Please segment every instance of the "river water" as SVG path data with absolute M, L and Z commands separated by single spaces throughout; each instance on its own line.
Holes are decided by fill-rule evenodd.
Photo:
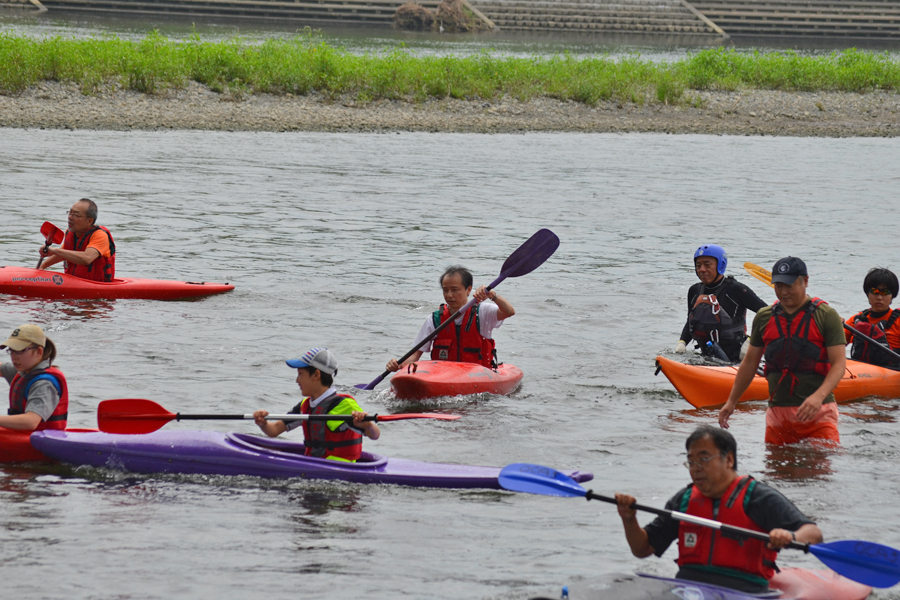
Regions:
M 593 471 L 597 493 L 628 492 L 657 507 L 689 479 L 682 465 L 684 437 L 698 424 L 715 422 L 715 410 L 694 410 L 654 368 L 654 355 L 671 352 L 682 328 L 694 250 L 700 243 L 719 242 L 730 252 L 729 272 L 772 301 L 772 291 L 741 271 L 744 260 L 769 266 L 782 255 L 799 255 L 809 264 L 811 290 L 847 316 L 865 307 L 861 279 L 872 265 L 898 267 L 894 238 L 900 140 L 577 134 L 518 135 L 135 132 L 0 130 L 0 264 L 35 264 L 43 220 L 65 225 L 65 212 L 77 197 L 93 197 L 116 238 L 119 275 L 234 282 L 234 293 L 188 302 L 119 301 L 55 302 L 0 296 L 0 332 L 29 321 L 41 324 L 57 344 L 71 391 L 70 426 L 94 426 L 97 402 L 109 398 L 151 398 L 177 413 L 284 411 L 300 399 L 293 372 L 282 363 L 316 345 L 332 348 L 341 363 L 338 383 L 348 386 L 375 378 L 388 358 L 406 352 L 426 315 L 441 301 L 436 277 L 451 262 L 471 267 L 479 285 L 495 279 L 505 258 L 540 227 L 551 228 L 563 242 L 554 256 L 530 276 L 506 280 L 498 289 L 518 311 L 497 333 L 500 356 L 526 373 L 521 389 L 509 397 L 476 396 L 410 404 L 393 399 L 386 386 L 356 395 L 366 410 L 385 413 L 441 409 L 465 416 L 456 422 L 406 421 L 383 424 L 381 439 L 365 447 L 386 456 L 469 464 L 528 462 Z M 0 468 L 0 560 L 5 597 L 117 599 L 322 598 L 518 598 L 551 593 L 577 579 L 615 571 L 673 574 L 674 547 L 661 560 L 631 558 L 614 507 L 602 503 L 491 491 L 440 490 L 242 477 L 148 476 L 79 467 Z M 746 405 L 732 418 L 742 470 L 776 486 L 819 522 L 828 540 L 862 539 L 900 547 L 896 468 L 900 453 L 896 400 L 868 399 L 842 407 L 842 448 L 823 452 L 803 444 L 776 451 L 763 445 L 764 403 Z M 166 428 L 255 432 L 250 422 L 169 423 Z M 785 551 L 781 564 L 820 567 L 814 557 Z

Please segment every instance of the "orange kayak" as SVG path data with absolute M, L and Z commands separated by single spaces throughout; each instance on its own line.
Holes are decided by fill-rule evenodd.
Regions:
M 683 364 L 657 355 L 656 364 L 677 390 L 689 403 L 698 408 L 721 405 L 727 401 L 737 373 L 737 366 L 712 366 Z M 865 363 L 848 360 L 844 375 L 834 391 L 837 402 L 845 402 L 868 396 L 876 396 L 888 398 L 900 398 L 900 372 L 887 369 Z M 768 388 L 766 380 L 757 374 L 745 393 L 741 396 L 740 401 L 768 400 Z

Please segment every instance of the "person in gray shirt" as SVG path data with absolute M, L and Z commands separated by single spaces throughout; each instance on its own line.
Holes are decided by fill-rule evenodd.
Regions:
M 65 429 L 67 424 L 68 394 L 66 381 L 62 372 L 51 364 L 56 356 L 56 347 L 39 326 L 32 324 L 25 324 L 14 330 L 10 336 L 0 347 L 8 351 L 11 363 L 0 363 L 0 373 L 10 384 L 10 401 L 8 415 L 0 415 L 0 427 L 17 430 L 30 431 L 49 429 Z

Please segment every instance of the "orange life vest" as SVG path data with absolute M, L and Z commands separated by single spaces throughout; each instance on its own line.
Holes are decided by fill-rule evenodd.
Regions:
M 65 430 L 67 426 L 68 396 L 67 383 L 63 373 L 57 368 L 52 366 L 45 369 L 35 369 L 23 376 L 20 372 L 16 374 L 11 382 L 9 395 L 10 403 L 8 414 L 13 415 L 24 414 L 27 405 L 28 393 L 32 385 L 39 380 L 49 380 L 59 392 L 59 401 L 56 408 L 48 419 L 42 422 L 36 427 L 36 431 L 50 429 Z
M 487 368 L 493 368 L 497 366 L 495 358 L 495 344 L 493 339 L 483 337 L 480 331 L 480 320 L 478 314 L 479 304 L 475 304 L 463 314 L 461 322 L 450 325 L 441 330 L 432 342 L 431 360 L 443 360 L 455 362 L 463 362 L 479 364 Z M 433 321 L 435 328 L 449 319 L 452 313 L 446 305 L 442 304 L 438 310 L 433 313 Z
M 107 282 L 112 281 L 115 277 L 115 244 L 110 232 L 105 226 L 94 226 L 81 237 L 75 236 L 74 232 L 69 229 L 66 233 L 63 245 L 63 250 L 85 251 L 93 234 L 98 230 L 103 231 L 109 238 L 110 257 L 99 256 L 89 265 L 80 265 L 66 261 L 64 273 L 92 281 Z
M 774 575 L 776 552 L 766 547 L 766 542 L 755 539 L 737 539 L 723 535 L 721 531 L 682 521 L 679 525 L 679 566 L 689 566 L 695 569 L 717 572 L 748 580 L 763 585 Z M 756 483 L 750 475 L 735 479 L 719 500 L 714 500 L 705 496 L 693 485 L 688 488 L 682 501 L 681 512 L 739 527 L 759 531 L 764 531 L 746 515 L 745 508 L 748 497 Z

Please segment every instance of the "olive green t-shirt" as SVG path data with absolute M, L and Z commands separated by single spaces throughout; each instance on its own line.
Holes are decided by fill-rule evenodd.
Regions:
M 783 373 L 769 373 L 767 377 L 770 397 L 769 406 L 800 406 L 806 398 L 817 390 L 824 380 L 824 376 L 814 373 L 796 373 L 797 381 L 791 394 L 791 377 L 786 377 L 779 383 Z M 813 318 L 823 337 L 826 347 L 846 345 L 842 319 L 835 309 L 824 303 L 818 306 L 813 314 Z M 764 347 L 762 334 L 772 315 L 772 305 L 757 312 L 751 327 L 750 344 L 756 347 Z M 785 316 L 789 322 L 794 318 L 802 318 L 807 304 L 812 300 L 808 298 L 807 302 L 797 312 Z M 824 403 L 835 402 L 834 396 L 832 392 L 825 398 Z

